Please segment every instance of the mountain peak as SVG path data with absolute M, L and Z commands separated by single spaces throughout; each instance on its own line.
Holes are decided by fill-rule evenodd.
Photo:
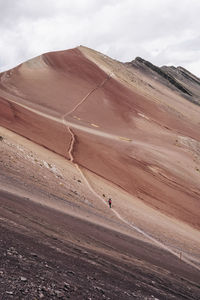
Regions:
M 199 250 L 200 246 L 199 234 L 200 226 L 199 210 L 200 192 L 199 184 L 200 168 L 200 110 L 199 101 L 200 89 L 199 80 L 182 67 L 158 67 L 140 57 L 129 63 L 122 63 L 82 45 L 73 49 L 46 53 L 0 75 L 0 137 L 1 157 L 0 161 L 1 195 L 1 212 L 3 226 L 6 226 L 6 218 L 13 218 L 9 224 L 9 230 L 22 230 L 30 236 L 33 225 L 46 218 L 46 228 L 41 222 L 41 232 L 46 242 L 45 227 L 48 232 L 51 224 L 53 238 L 60 231 L 60 240 L 65 242 L 69 239 L 69 247 L 63 246 L 65 252 L 73 243 L 78 250 L 82 244 L 84 257 L 92 249 L 91 262 L 96 251 L 106 256 L 120 260 L 128 246 L 133 259 L 128 255 L 122 270 L 127 268 L 127 261 L 135 263 L 133 245 L 142 260 L 141 267 L 148 261 L 147 272 L 151 282 L 157 275 L 149 275 L 149 262 L 162 269 L 170 273 L 177 269 L 181 278 L 187 275 L 190 280 L 198 282 L 199 266 L 195 262 L 200 260 Z M 22 217 L 30 224 L 30 231 L 25 232 Z M 119 288 L 115 296 L 106 292 L 107 296 L 124 299 L 125 292 L 119 297 Z M 16 226 L 16 215 L 9 212 L 18 210 L 20 226 Z M 76 228 L 72 236 L 69 232 L 71 221 Z M 24 192 L 23 199 L 14 195 L 15 191 Z M 33 209 L 34 200 L 41 203 L 40 208 Z M 130 284 L 129 297 L 133 286 L 133 276 L 130 276 Z M 155 289 L 148 295 L 160 296 Z M 177 249 L 181 249 L 181 257 L 177 259 Z M 94 265 L 91 263 L 91 275 L 94 276 Z M 147 246 L 156 251 L 143 251 Z M 57 214 L 58 210 L 62 211 L 62 217 Z M 103 294 L 95 289 L 99 293 L 95 300 Z M 189 290 L 188 299 L 193 295 Z M 112 197 L 112 205 L 107 205 Z M 75 251 L 75 259 L 80 252 Z M 170 276 L 169 287 L 173 283 Z M 188 282 L 184 284 L 188 292 Z M 113 240 L 113 236 L 116 243 L 112 248 Z M 163 255 L 169 259 L 163 261 Z M 61 222 L 58 230 L 57 221 Z M 69 213 L 73 216 L 70 222 Z M 10 254 L 14 253 L 10 246 Z M 9 250 L 6 243 L 5 251 Z M 56 245 L 55 239 L 51 245 Z M 88 258 L 85 262 L 88 268 Z M 37 215 L 39 209 L 41 214 Z

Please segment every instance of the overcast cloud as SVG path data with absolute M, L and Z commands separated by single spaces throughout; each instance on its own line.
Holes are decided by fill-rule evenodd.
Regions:
M 72 48 L 80 45 L 84 45 L 104 53 L 113 58 L 123 61 L 128 61 L 133 60 L 136 56 L 140 56 L 159 66 L 166 65 L 182 66 L 186 68 L 196 75 L 200 77 L 200 0 L 194 0 L 75 0 L 0 0 L 0 71 L 8 69 L 26 60 L 45 52 Z

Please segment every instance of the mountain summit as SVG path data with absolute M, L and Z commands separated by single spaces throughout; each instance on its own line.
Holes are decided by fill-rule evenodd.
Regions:
M 2 262 L 0 266 L 0 293 L 4 299 L 64 299 L 68 298 L 75 299 L 199 299 L 200 265 L 200 133 L 200 79 L 181 67 L 158 67 L 139 57 L 129 63 L 121 63 L 91 49 L 81 46 L 70 50 L 46 53 L 21 64 L 15 68 L 0 74 L 0 222 Z
M 121 63 L 93 50 L 81 46 L 71 50 L 47 53 L 26 62 L 9 71 L 0 74 L 0 125 L 21 135 L 71 160 L 84 168 L 111 182 L 127 192 L 162 212 L 186 222 L 196 228 L 200 228 L 200 220 L 198 211 L 200 195 L 199 182 L 200 125 L 199 120 L 199 112 L 200 80 L 196 77 L 181 67 L 163 67 L 159 68 L 139 57 L 129 63 Z M 72 145 L 72 131 L 74 140 Z

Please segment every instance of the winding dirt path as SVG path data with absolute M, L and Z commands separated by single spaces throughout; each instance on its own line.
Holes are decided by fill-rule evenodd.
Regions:
M 8 96 L 9 102 L 10 102 L 25 109 L 45 118 L 54 121 L 58 123 L 62 123 L 65 122 L 65 125 L 71 128 L 77 129 L 94 135 L 106 138 L 113 140 L 121 140 L 127 142 L 133 141 L 132 140 L 126 137 L 117 136 L 117 135 L 94 129 L 99 127 L 94 124 L 90 124 L 94 127 L 93 128 L 78 124 L 65 119 L 65 118 L 72 113 L 97 89 L 103 86 L 106 82 L 111 77 L 112 73 L 101 83 L 101 84 L 96 87 L 85 96 L 71 111 L 66 113 L 62 116 L 58 116 L 52 115 L 56 112 L 52 111 L 54 110 L 48 109 L 49 113 L 53 113 L 50 115 L 43 111 L 42 112 L 43 108 L 41 105 L 41 111 L 37 110 L 39 109 L 32 108 L 25 104 L 17 102 L 18 101 L 13 100 L 11 96 L 6 93 L 4 94 Z M 16 99 L 18 98 L 17 96 Z M 7 102 L 6 98 L 5 99 Z M 64 118 L 65 120 L 63 121 Z
M 101 83 L 94 88 L 84 97 L 83 98 L 72 110 L 66 113 L 63 117 L 64 118 L 74 112 L 82 103 L 86 101 L 88 97 L 98 89 L 100 88 L 112 77 L 113 73 L 110 73 Z
M 31 108 L 24 104 L 15 101 L 10 94 L 8 98 L 10 102 L 31 111 L 36 114 L 52 120 L 56 122 L 63 123 L 68 132 L 71 136 L 71 140 L 70 145 L 68 150 L 67 148 L 67 153 L 69 154 L 70 160 L 76 167 L 79 171 L 86 184 L 91 192 L 99 199 L 108 207 L 108 206 L 104 199 L 101 198 L 88 181 L 78 164 L 74 162 L 73 150 L 75 143 L 75 136 L 73 132 L 72 128 L 87 132 L 95 135 L 114 140 L 120 140 L 124 142 L 138 143 L 140 142 L 132 141 L 127 138 L 122 137 L 112 134 L 100 131 L 97 129 L 88 127 L 78 124 L 66 120 L 66 117 L 73 113 L 77 108 L 87 100 L 89 96 L 104 85 L 105 85 L 108 80 L 112 77 L 113 73 L 110 73 L 103 81 L 89 92 L 73 109 L 66 113 L 60 118 L 52 115 L 49 115 L 43 111 L 40 111 L 34 108 Z M 156 239 L 133 224 L 125 220 L 116 210 L 112 209 L 111 212 L 116 215 L 116 217 L 122 221 L 134 230 L 140 233 L 156 244 L 169 252 L 175 256 L 179 258 L 181 253 L 177 253 Z M 200 271 L 200 267 L 199 267 L 190 261 L 182 255 L 182 261 L 192 266 Z M 5 93 L 7 96 L 9 94 Z
M 70 160 L 75 166 L 81 175 L 85 183 L 90 191 L 108 207 L 107 203 L 105 201 L 94 189 L 91 185 L 78 164 L 74 162 L 73 151 L 73 150 L 75 143 L 75 135 L 72 130 L 69 123 L 65 118 L 72 113 L 83 103 L 87 100 L 90 95 L 100 88 L 111 78 L 112 74 L 112 73 L 108 75 L 108 76 L 104 81 L 88 93 L 73 109 L 62 116 L 62 120 L 64 125 L 67 126 L 67 129 L 71 136 L 71 142 L 69 147 L 68 152 L 70 159 Z M 184 257 L 182 252 L 178 253 L 172 250 L 172 249 L 153 237 L 146 232 L 129 222 L 120 215 L 115 209 L 111 209 L 111 212 L 116 215 L 117 218 L 126 224 L 131 228 L 141 234 L 147 238 L 155 244 L 164 249 L 173 255 L 180 259 L 180 255 L 181 256 L 181 260 L 191 266 L 200 271 L 200 267 L 193 263 L 185 257 Z M 100 131 L 93 129 L 89 130 L 84 127 L 84 130 L 81 125 L 72 126 L 75 128 L 81 127 L 84 131 L 95 134 L 97 133 L 101 136 L 119 140 L 121 137 L 110 134 L 100 132 Z M 125 141 L 132 141 L 130 140 L 125 138 Z

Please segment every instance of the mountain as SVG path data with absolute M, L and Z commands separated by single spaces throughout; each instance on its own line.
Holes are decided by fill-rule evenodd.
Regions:
M 12 174 L 15 191 L 20 188 L 28 193 L 28 189 L 40 193 L 39 200 L 43 194 L 55 197 L 42 204 L 64 212 L 65 208 L 60 209 L 58 203 L 62 203 L 66 192 L 69 205 L 67 212 L 85 220 L 90 214 L 90 222 L 130 235 L 165 249 L 175 256 L 184 253 L 184 263 L 190 268 L 199 267 L 200 193 L 199 181 L 200 173 L 200 79 L 181 67 L 158 67 L 139 57 L 129 63 L 122 63 L 91 49 L 81 46 L 70 50 L 46 53 L 21 64 L 15 68 L 0 74 L 0 120 L 2 145 L 4 141 L 4 174 L 2 172 L 2 181 L 8 189 L 9 174 Z M 113 201 L 113 207 L 111 211 L 104 205 L 110 196 Z M 28 172 L 33 173 L 34 189 Z M 16 153 L 8 146 L 15 143 Z M 11 164 L 20 170 L 13 173 Z M 25 182 L 25 187 L 20 186 L 19 179 Z M 10 160 L 6 156 L 7 151 L 11 151 Z M 70 208 L 78 200 L 77 208 Z M 174 272 L 173 268 L 166 267 L 170 272 Z M 184 273 L 180 270 L 179 275 Z
M 74 161 L 85 168 L 119 186 L 124 190 L 133 195 L 142 198 L 145 202 L 167 214 L 178 218 L 198 228 L 200 224 L 199 214 L 197 209 L 200 197 L 198 164 L 197 157 L 200 151 L 199 118 L 198 96 L 200 92 L 197 88 L 199 84 L 199 79 L 180 68 L 166 67 L 159 68 L 140 58 L 128 64 L 122 64 L 98 53 L 83 47 L 79 47 L 71 50 L 58 52 L 48 53 L 24 63 L 14 69 L 1 73 L 0 96 L 1 114 L 0 125 L 5 127 L 69 159 L 69 150 L 71 139 L 71 133 L 65 127 L 69 125 L 75 135 L 75 142 L 73 150 Z M 198 103 L 196 105 L 188 101 Z
M 145 60 L 139 57 L 138 56 L 135 60 L 130 63 L 127 63 L 127 66 L 134 67 L 132 68 L 140 70 L 143 72 L 154 78 L 164 85 L 169 87 L 175 92 L 180 93 L 182 97 L 200 106 L 200 79 L 185 69 L 181 67 L 172 67 L 164 66 L 160 68 Z

